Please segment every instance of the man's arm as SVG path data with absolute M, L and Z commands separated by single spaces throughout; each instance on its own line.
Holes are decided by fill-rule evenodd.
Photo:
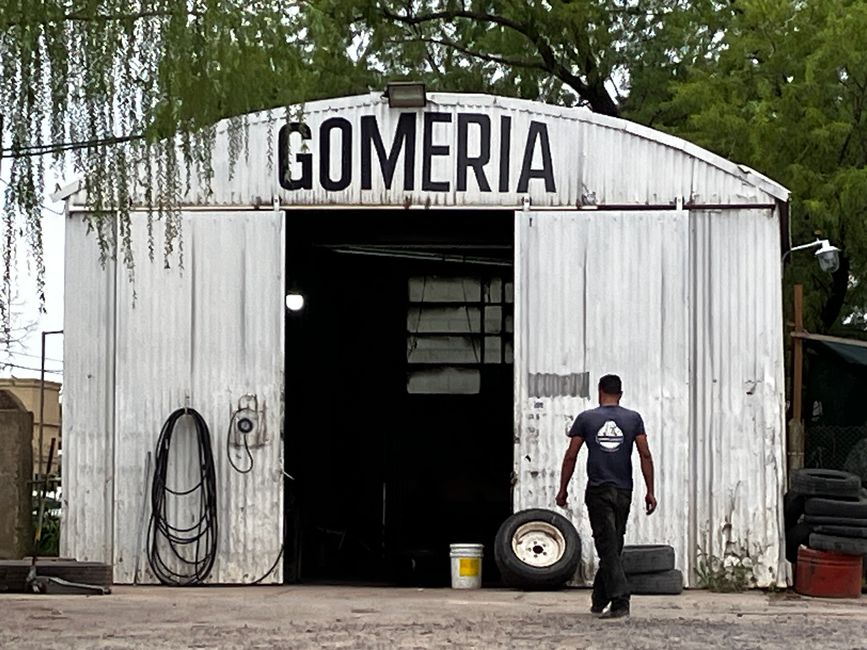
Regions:
M 584 441 L 583 437 L 575 436 L 570 439 L 570 444 L 565 454 L 561 470 L 560 490 L 556 498 L 556 504 L 561 507 L 566 507 L 568 496 L 568 485 L 573 475 L 578 455 Z
M 657 506 L 657 502 L 654 492 L 654 468 L 652 456 L 648 443 L 646 434 L 636 436 L 635 441 L 640 457 L 641 470 L 645 481 L 646 489 L 646 495 L 645 499 L 646 509 L 646 513 L 649 515 L 653 513 Z

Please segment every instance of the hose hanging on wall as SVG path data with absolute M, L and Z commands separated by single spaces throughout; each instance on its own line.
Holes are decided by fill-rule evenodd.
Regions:
M 173 412 L 163 425 L 156 447 L 154 473 L 151 491 L 151 517 L 148 530 L 148 561 L 152 571 L 162 584 L 173 586 L 197 585 L 205 581 L 212 570 L 216 557 L 218 533 L 216 476 L 209 429 L 202 416 L 195 409 L 183 408 Z M 193 419 L 198 450 L 199 481 L 188 490 L 175 490 L 166 485 L 170 450 L 175 427 L 179 419 L 188 414 Z M 167 495 L 192 498 L 198 492 L 199 509 L 196 522 L 187 527 L 170 523 L 167 510 Z

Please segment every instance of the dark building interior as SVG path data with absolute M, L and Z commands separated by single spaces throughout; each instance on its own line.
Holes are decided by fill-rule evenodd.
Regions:
M 284 432 L 286 479 L 286 581 L 397 584 L 435 586 L 449 583 L 449 543 L 484 543 L 487 551 L 482 573 L 489 584 L 497 579 L 491 548 L 498 525 L 511 513 L 511 480 L 513 449 L 513 362 L 512 358 L 514 217 L 510 210 L 312 210 L 287 212 L 287 292 L 304 295 L 304 308 L 286 312 L 286 383 Z

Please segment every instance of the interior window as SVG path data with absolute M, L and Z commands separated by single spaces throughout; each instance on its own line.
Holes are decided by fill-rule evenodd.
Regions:
M 407 338 L 408 392 L 423 394 L 477 394 L 481 388 L 481 367 L 487 364 L 511 364 L 513 360 L 512 338 L 513 334 L 513 287 L 511 282 L 495 276 L 427 276 L 410 277 L 408 283 Z

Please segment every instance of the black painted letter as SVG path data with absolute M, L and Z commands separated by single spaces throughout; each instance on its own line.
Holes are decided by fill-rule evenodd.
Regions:
M 490 186 L 484 172 L 484 165 L 490 161 L 490 148 L 491 130 L 490 119 L 486 114 L 469 113 L 458 115 L 457 177 L 457 191 L 467 191 L 467 179 L 469 167 L 473 169 L 480 192 L 490 192 Z M 472 158 L 468 156 L 468 127 L 471 122 L 480 126 L 479 141 L 479 155 Z
M 361 186 L 364 191 L 372 189 L 371 147 L 375 147 L 386 188 L 390 190 L 398 157 L 404 146 L 404 190 L 414 190 L 416 131 L 416 113 L 402 113 L 399 118 L 391 148 L 387 157 L 382 139 L 375 116 L 361 116 Z
M 280 187 L 287 190 L 312 189 L 312 153 L 298 153 L 295 157 L 296 161 L 301 164 L 302 173 L 300 178 L 294 180 L 291 176 L 291 168 L 292 162 L 289 158 L 291 154 L 289 141 L 291 134 L 296 133 L 301 135 L 302 140 L 311 140 L 311 130 L 307 124 L 295 122 L 282 125 L 278 134 L 278 171 Z
M 341 191 L 347 188 L 351 182 L 352 134 L 351 123 L 344 118 L 335 117 L 324 121 L 320 127 L 320 152 L 320 184 L 325 191 Z M 341 145 L 340 150 L 341 156 L 340 177 L 336 181 L 330 178 L 331 131 L 338 128 L 341 132 Z
M 451 113 L 424 113 L 423 156 L 422 191 L 449 192 L 449 181 L 436 181 L 431 180 L 432 168 L 432 157 L 437 156 L 447 156 L 449 152 L 449 145 L 443 145 L 434 146 L 432 142 L 433 136 L 433 127 L 435 123 L 450 123 L 452 119 Z
M 504 193 L 509 191 L 510 171 L 511 117 L 505 116 L 501 116 L 499 179 L 498 187 L 499 191 Z
M 549 138 L 546 124 L 539 122 L 531 121 L 523 159 L 522 168 L 517 190 L 518 193 L 527 193 L 530 179 L 537 178 L 545 180 L 545 192 L 556 192 L 555 185 Z M 541 169 L 532 169 L 532 164 L 537 138 L 541 143 L 542 164 Z

